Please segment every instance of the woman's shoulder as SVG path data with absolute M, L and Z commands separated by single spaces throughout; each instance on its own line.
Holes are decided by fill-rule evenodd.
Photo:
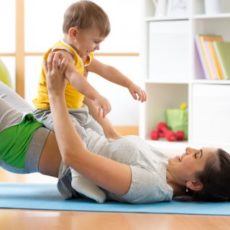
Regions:
M 128 202 L 133 203 L 149 203 L 163 201 L 167 201 L 172 200 L 173 193 L 171 187 L 169 187 L 164 177 L 159 177 L 159 172 L 151 172 L 143 168 L 136 166 L 131 166 L 132 172 L 132 180 L 130 188 L 127 194 L 121 197 Z

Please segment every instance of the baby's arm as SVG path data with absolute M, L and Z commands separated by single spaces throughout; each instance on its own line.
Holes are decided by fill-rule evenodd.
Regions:
M 128 89 L 133 98 L 142 102 L 146 101 L 146 95 L 145 91 L 135 84 L 127 77 L 118 70 L 112 66 L 106 65 L 100 62 L 94 58 L 88 67 L 87 66 L 88 71 L 94 72 L 107 80 L 119 85 L 120 85 Z
M 55 54 L 59 57 L 56 61 L 61 62 L 61 61 L 64 56 L 67 61 L 67 67 L 65 72 L 65 76 L 66 80 L 70 82 L 71 85 L 79 91 L 79 92 L 95 102 L 99 115 L 105 117 L 106 114 L 110 112 L 111 108 L 109 101 L 104 97 L 98 93 L 96 89 L 92 87 L 86 79 L 86 78 L 76 71 L 73 61 L 72 55 L 66 51 L 64 50 L 54 50 Z M 60 64 L 62 63 L 57 63 Z

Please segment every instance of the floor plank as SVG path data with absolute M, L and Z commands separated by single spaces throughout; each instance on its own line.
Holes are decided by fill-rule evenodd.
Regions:
M 151 229 L 168 230 L 225 230 L 229 229 L 230 223 L 230 218 L 228 217 L 205 216 L 179 215 L 144 214 L 107 213 L 99 213 L 59 211 L 47 211 L 15 210 L 2 210 L 0 212 L 0 229 L 13 230 L 38 230 L 42 229 L 57 230 L 72 230 L 76 229 L 91 230 L 124 230 L 153 230 Z

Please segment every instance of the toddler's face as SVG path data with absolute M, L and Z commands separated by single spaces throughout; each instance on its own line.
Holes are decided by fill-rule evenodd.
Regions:
M 89 29 L 83 29 L 77 30 L 76 38 L 73 44 L 76 49 L 81 57 L 84 58 L 88 56 L 90 52 L 94 51 L 99 50 L 100 46 L 100 44 L 104 39 L 104 37 L 100 36 L 99 30 L 96 28 L 91 28 Z

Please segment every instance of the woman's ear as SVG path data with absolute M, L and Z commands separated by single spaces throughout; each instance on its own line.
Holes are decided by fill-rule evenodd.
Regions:
M 201 182 L 197 180 L 198 181 L 193 180 L 195 181 L 187 181 L 186 183 L 186 187 L 193 191 L 201 191 L 203 188 L 203 183 L 201 183 Z

